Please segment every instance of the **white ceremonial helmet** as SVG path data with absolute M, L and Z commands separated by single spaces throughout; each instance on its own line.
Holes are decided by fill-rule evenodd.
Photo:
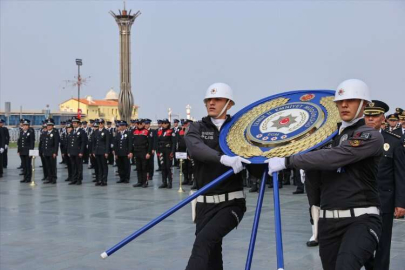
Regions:
M 334 101 L 336 102 L 337 101 L 351 99 L 357 99 L 364 100 L 368 102 L 371 102 L 371 96 L 369 88 L 363 81 L 356 79 L 348 79 L 339 84 L 335 93 L 335 97 Z
M 215 83 L 211 85 L 210 85 L 206 92 L 204 99 L 204 104 L 208 98 L 224 98 L 229 99 L 233 106 L 235 103 L 233 97 L 233 92 L 230 86 L 224 83 Z

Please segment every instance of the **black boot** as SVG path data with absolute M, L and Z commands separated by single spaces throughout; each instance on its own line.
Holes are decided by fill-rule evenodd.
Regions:
M 69 185 L 74 185 L 78 182 L 75 180 L 73 181 L 68 184 Z
M 253 183 L 251 188 L 249 190 L 250 193 L 257 192 L 259 191 L 257 184 L 258 183 Z
M 159 189 L 163 188 L 167 188 L 167 186 L 168 186 L 166 181 L 163 181 L 162 185 L 159 186 Z
M 139 183 L 133 185 L 133 187 L 141 187 L 142 185 L 142 183 L 137 182 Z
M 172 179 L 169 179 L 169 182 L 167 188 L 170 189 L 172 188 Z

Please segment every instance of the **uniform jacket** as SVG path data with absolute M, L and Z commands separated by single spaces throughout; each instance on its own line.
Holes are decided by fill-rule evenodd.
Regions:
M 148 129 L 142 128 L 144 129 L 135 129 L 132 133 L 132 138 L 133 150 L 135 153 L 138 152 L 145 152 L 151 154 L 152 149 L 153 147 L 153 143 L 152 138 Z
M 0 132 L 1 132 L 3 136 L 2 136 L 4 139 L 4 145 L 9 145 L 9 142 L 10 138 L 8 128 L 3 126 L 3 127 L 0 128 Z
M 400 137 L 404 135 L 403 129 L 401 125 L 400 127 L 392 131 L 392 133 L 393 133 L 400 136 Z
M 67 145 L 66 143 L 67 152 L 69 155 L 76 156 L 80 154 L 82 154 L 83 156 L 87 143 L 87 135 L 83 129 L 81 128 L 76 129 L 73 129 L 70 134 L 67 134 Z
M 219 143 L 219 134 L 220 132 L 212 122 L 210 117 L 204 117 L 201 121 L 192 123 L 190 124 L 189 129 L 185 137 L 186 146 L 190 155 L 194 160 L 195 168 L 195 176 L 198 189 L 199 189 L 206 185 L 224 173 L 230 170 L 232 168 L 222 165 L 220 162 L 220 157 L 224 154 L 221 149 Z M 206 195 L 221 194 L 243 190 L 243 185 L 241 173 L 239 173 L 231 176 L 223 182 L 207 191 Z M 228 116 L 224 124 L 230 121 L 232 117 Z
M 95 155 L 102 155 L 107 154 L 109 153 L 110 145 L 110 134 L 108 130 L 104 128 L 102 129 L 97 130 L 94 132 L 93 151 Z
M 166 129 L 162 129 L 158 130 L 157 135 L 157 151 L 160 152 L 164 151 L 168 151 L 168 150 L 174 153 L 175 149 L 175 145 L 176 143 L 174 130 L 170 128 Z
M 29 128 L 27 132 L 23 132 L 25 131 L 21 130 L 20 136 L 18 140 L 18 151 L 20 154 L 21 155 L 29 155 L 29 150 L 30 150 L 34 149 L 35 145 L 35 133 L 33 129 L 31 128 Z
M 379 131 L 366 126 L 363 118 L 355 124 L 344 129 L 342 133 L 334 138 L 331 149 L 323 149 L 299 155 L 292 156 L 286 159 L 287 168 L 310 170 L 322 170 L 321 197 L 321 208 L 325 210 L 338 210 L 362 207 L 379 206 L 380 202 L 378 195 L 377 180 L 377 173 L 379 161 L 383 152 L 383 138 Z
M 132 135 L 130 131 L 126 130 L 122 132 L 118 131 L 114 139 L 114 149 L 115 155 L 120 156 L 128 156 L 128 154 L 132 152 L 133 147 L 132 142 Z
M 39 152 L 39 155 L 42 156 L 44 154 L 45 140 L 46 135 L 47 131 L 45 130 L 41 130 L 40 135 L 38 148 Z
M 186 129 L 184 128 L 183 128 L 176 134 L 177 140 L 176 138 L 177 146 L 177 151 L 180 152 L 186 152 L 187 148 L 185 140 Z
M 381 210 L 385 213 L 393 213 L 395 207 L 400 207 L 405 208 L 405 148 L 400 136 L 386 131 L 381 132 L 384 138 L 383 156 L 380 161 L 378 171 L 377 180 L 381 203 Z
M 46 131 L 44 141 L 43 155 L 46 156 L 51 156 L 54 154 L 58 155 L 59 141 L 60 143 L 59 133 L 56 129 L 52 129 L 52 131 Z

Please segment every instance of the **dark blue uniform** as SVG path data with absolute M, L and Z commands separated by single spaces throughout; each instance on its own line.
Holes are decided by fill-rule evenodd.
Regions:
M 96 158 L 97 166 L 98 173 L 96 174 L 97 180 L 96 185 L 100 185 L 103 186 L 107 185 L 108 169 L 107 159 L 110 147 L 110 134 L 108 130 L 104 128 L 102 129 L 96 130 L 94 134 L 93 149 Z
M 32 167 L 31 162 L 32 158 L 29 155 L 29 150 L 33 150 L 35 146 L 35 134 L 34 129 L 30 128 L 26 131 L 21 130 L 20 136 L 18 140 L 18 152 L 21 158 L 24 175 L 24 179 L 20 182 L 31 182 L 32 172 Z
M 129 183 L 130 179 L 130 170 L 131 172 L 130 164 L 130 160 L 128 156 L 132 151 L 132 135 L 130 131 L 127 130 L 123 131 L 118 131 L 114 139 L 114 153 L 116 157 L 116 161 L 118 168 L 118 172 L 120 179 L 117 183 Z
M 48 172 L 48 181 L 47 181 L 43 183 L 47 183 L 56 184 L 57 174 L 56 165 L 60 139 L 59 137 L 59 133 L 56 129 L 52 129 L 52 130 L 46 132 L 45 134 L 44 143 L 43 154 L 45 158 L 45 161 Z

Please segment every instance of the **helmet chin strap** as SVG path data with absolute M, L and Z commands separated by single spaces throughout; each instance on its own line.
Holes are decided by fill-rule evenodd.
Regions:
M 216 117 L 212 117 L 215 119 L 217 119 L 223 115 L 226 110 L 227 107 L 230 101 L 230 99 L 228 99 L 221 111 Z
M 353 123 L 359 116 L 359 115 L 364 103 L 364 99 L 363 101 L 362 99 L 359 105 L 356 113 L 353 119 L 349 121 L 349 123 Z

